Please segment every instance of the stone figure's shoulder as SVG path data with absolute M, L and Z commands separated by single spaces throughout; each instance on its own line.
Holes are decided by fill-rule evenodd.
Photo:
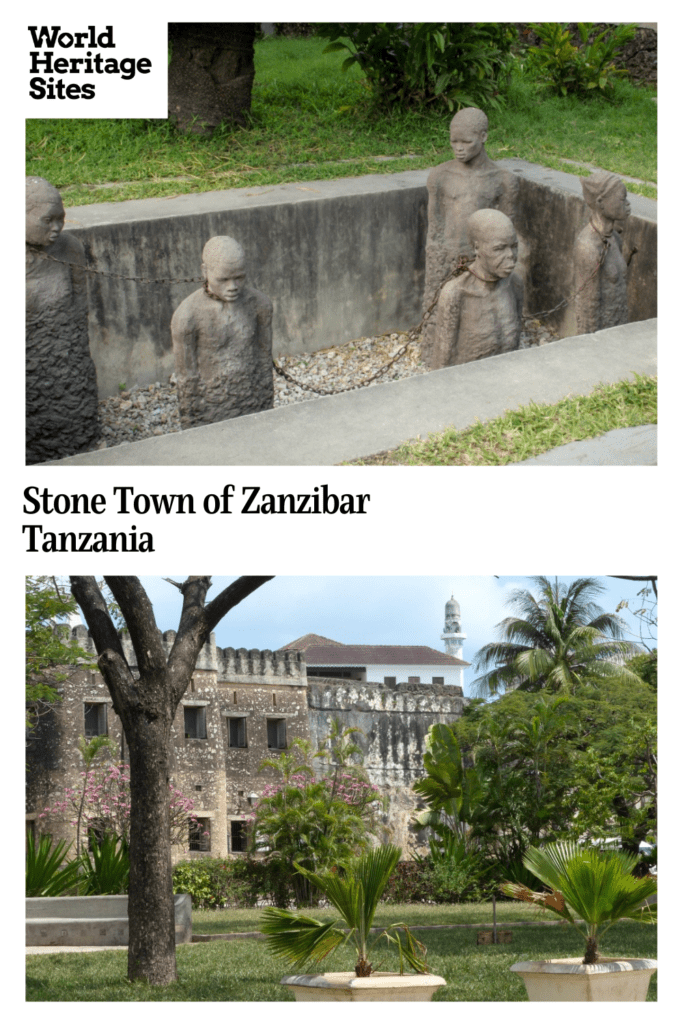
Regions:
M 575 257 L 585 257 L 599 254 L 601 247 L 601 242 L 597 233 L 589 223 L 579 233 L 576 238 L 574 246 Z
M 497 165 L 497 169 L 506 190 L 515 194 L 519 191 L 520 185 L 520 179 L 518 175 L 506 168 L 503 168 Z
M 269 297 L 259 290 L 250 286 L 245 286 L 245 297 L 257 320 L 260 324 L 266 326 L 271 323 L 273 314 L 273 303 Z
M 171 322 L 172 327 L 180 329 L 194 326 L 197 317 L 201 315 L 201 311 L 206 308 L 207 302 L 214 301 L 207 298 L 203 288 L 200 288 L 185 298 L 176 309 L 173 315 Z
M 450 303 L 458 303 L 462 295 L 468 290 L 468 286 L 471 280 L 471 275 L 466 272 L 456 277 L 451 279 L 445 283 L 441 291 L 439 302 Z
M 430 172 L 427 179 L 427 187 L 430 191 L 436 189 L 448 179 L 452 177 L 454 173 L 454 166 L 457 162 L 454 160 L 449 160 L 434 167 Z
M 517 298 L 522 299 L 524 296 L 524 284 L 523 279 L 519 273 L 515 270 L 510 274 L 508 279 L 510 288 L 514 293 Z
M 62 232 L 54 244 L 48 250 L 50 255 L 60 259 L 64 259 L 84 266 L 86 262 L 83 244 L 77 236 L 70 233 Z
M 246 286 L 245 291 L 250 297 L 258 312 L 269 310 L 272 312 L 273 306 L 272 300 L 264 293 L 258 289 L 250 286 Z

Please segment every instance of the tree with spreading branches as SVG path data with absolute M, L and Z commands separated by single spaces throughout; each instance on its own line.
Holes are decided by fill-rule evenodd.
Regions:
M 241 576 L 207 603 L 211 576 L 188 576 L 183 583 L 172 582 L 182 594 L 182 610 L 175 640 L 167 656 L 149 597 L 137 576 L 108 576 L 104 578 L 125 621 L 137 661 L 137 672 L 130 668 L 110 609 L 94 576 L 71 576 L 71 591 L 83 613 L 98 654 L 98 666 L 112 698 L 113 707 L 122 724 L 130 754 L 130 786 L 131 792 L 128 979 L 141 979 L 155 985 L 166 985 L 177 979 L 168 792 L 171 763 L 171 730 L 176 710 L 192 676 L 199 654 L 214 628 L 229 611 L 273 577 Z
M 605 612 L 593 600 L 605 588 L 594 578 L 579 578 L 568 585 L 537 575 L 530 579 L 538 591 L 537 595 L 525 589 L 514 590 L 507 604 L 519 614 L 507 618 L 497 625 L 502 640 L 484 646 L 475 657 L 475 670 L 488 670 L 474 681 L 476 695 L 484 697 L 517 688 L 531 691 L 572 692 L 578 682 L 609 678 L 637 682 L 640 678 L 623 664 L 626 658 L 641 652 L 635 645 L 624 639 L 625 625 L 616 614 Z

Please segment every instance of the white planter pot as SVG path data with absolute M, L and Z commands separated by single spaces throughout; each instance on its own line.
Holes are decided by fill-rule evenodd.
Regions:
M 554 960 L 523 962 L 512 965 L 511 970 L 519 973 L 525 982 L 529 1001 L 645 1001 L 650 980 L 657 967 L 657 961 L 648 959 L 601 959 L 597 964 L 584 965 L 580 958 Z
M 297 1001 L 430 1001 L 437 989 L 445 985 L 445 980 L 439 976 L 411 974 L 403 975 L 387 972 L 378 972 L 363 978 L 357 977 L 354 972 L 332 972 L 324 974 L 287 976 L 280 981 L 292 990 Z

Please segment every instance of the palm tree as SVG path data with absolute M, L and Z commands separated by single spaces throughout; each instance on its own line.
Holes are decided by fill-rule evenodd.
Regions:
M 618 919 L 627 918 L 654 924 L 654 916 L 649 904 L 652 899 L 656 899 L 657 881 L 651 877 L 636 879 L 632 872 L 638 860 L 637 856 L 617 851 L 607 853 L 593 849 L 585 849 L 572 842 L 559 842 L 539 849 L 533 847 L 524 855 L 524 863 L 551 891 L 533 892 L 526 886 L 508 881 L 500 887 L 505 895 L 536 904 L 550 910 L 567 921 L 583 935 L 587 945 L 583 964 L 596 963 L 599 959 L 598 940 Z
M 321 922 L 304 914 L 273 908 L 265 908 L 261 921 L 261 931 L 266 935 L 268 948 L 276 957 L 287 960 L 298 972 L 308 963 L 318 964 L 339 945 L 350 942 L 355 946 L 357 957 L 355 972 L 358 977 L 368 977 L 372 971 L 369 955 L 372 945 L 384 937 L 398 948 L 403 973 L 403 959 L 418 973 L 426 973 L 425 949 L 402 924 L 391 925 L 370 944 L 371 929 L 378 903 L 401 856 L 401 848 L 387 845 L 375 848 L 358 858 L 349 861 L 344 868 L 315 873 L 296 865 L 296 869 L 318 889 L 341 915 L 349 931 L 339 927 L 340 922 Z
M 605 588 L 594 578 L 581 578 L 568 585 L 540 576 L 530 577 L 540 592 L 537 596 L 529 590 L 515 589 L 507 603 L 519 614 L 497 624 L 502 640 L 484 646 L 475 657 L 475 669 L 488 669 L 474 683 L 479 697 L 518 688 L 525 690 L 572 691 L 577 683 L 609 677 L 635 683 L 639 678 L 623 664 L 625 658 L 639 652 L 637 646 L 623 639 L 625 628 L 619 616 L 604 611 L 592 599 Z

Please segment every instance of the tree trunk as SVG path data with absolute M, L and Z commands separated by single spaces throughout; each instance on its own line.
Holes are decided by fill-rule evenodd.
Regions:
M 245 114 L 251 109 L 251 93 L 254 76 L 254 55 L 255 23 L 170 23 L 168 27 L 171 61 L 168 70 L 168 101 L 169 117 L 185 133 L 211 134 L 214 128 L 224 121 L 242 126 L 246 124 Z
M 162 985 L 177 980 L 175 949 L 175 923 L 170 842 L 169 803 L 169 761 L 171 721 L 168 715 L 151 718 L 143 713 L 130 720 L 126 732 L 130 751 L 131 803 L 128 976 L 130 980 L 143 979 L 152 984 Z
M 82 610 L 99 654 L 98 665 L 110 693 L 115 713 L 120 717 L 129 749 L 131 785 L 128 980 L 143 979 L 151 984 L 164 985 L 177 980 L 169 812 L 169 792 L 172 725 L 177 708 L 191 678 L 201 649 L 215 626 L 230 609 L 273 577 L 240 577 L 206 606 L 206 594 L 211 585 L 210 576 L 189 576 L 183 584 L 173 583 L 183 594 L 183 607 L 176 638 L 168 658 L 149 598 L 137 577 L 106 576 L 105 580 L 125 617 L 136 656 L 138 676 L 131 671 L 119 636 L 94 576 L 71 576 L 72 592 Z

